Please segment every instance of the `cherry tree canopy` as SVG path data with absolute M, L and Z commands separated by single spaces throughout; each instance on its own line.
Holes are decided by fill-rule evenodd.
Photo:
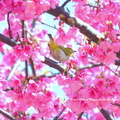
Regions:
M 119 69 L 120 61 L 120 4 L 119 0 L 42 0 L 0 0 L 0 19 L 1 23 L 0 31 L 0 94 L 0 119 L 3 120 L 76 120 L 114 120 L 120 117 L 120 67 Z M 71 56 L 69 60 L 63 63 L 60 63 L 54 60 L 50 54 L 49 45 L 49 39 L 47 34 L 52 34 L 56 43 L 65 47 L 70 47 L 77 51 Z M 57 92 L 53 89 L 55 85 L 60 86 L 66 95 L 60 97 L 61 91 Z M 7 28 L 6 25 L 3 21 L 7 22 Z

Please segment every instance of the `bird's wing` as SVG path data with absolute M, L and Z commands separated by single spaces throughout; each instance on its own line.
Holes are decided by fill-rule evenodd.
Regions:
M 62 46 L 59 46 L 62 51 L 67 55 L 66 50 L 66 48 Z

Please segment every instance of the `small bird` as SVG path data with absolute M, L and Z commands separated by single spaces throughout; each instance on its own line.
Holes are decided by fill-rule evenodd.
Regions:
M 62 46 L 58 46 L 57 43 L 55 43 L 53 38 L 51 34 L 48 34 L 48 35 L 50 39 L 49 48 L 50 48 L 50 52 L 53 58 L 58 61 L 60 62 L 64 62 L 68 60 L 69 58 L 75 51 L 72 50 L 72 48 L 67 48 L 69 47 L 66 48 Z

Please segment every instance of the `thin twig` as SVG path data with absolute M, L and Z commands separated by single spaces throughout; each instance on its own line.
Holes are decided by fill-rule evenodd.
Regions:
M 0 108 L 0 113 L 7 118 L 11 120 L 18 120 L 12 116 L 7 112 L 3 110 Z
M 36 77 L 36 75 L 35 66 L 33 61 L 31 57 L 29 59 L 31 66 L 33 75 Z
M 82 116 L 84 113 L 85 112 L 81 112 L 79 115 L 77 120 L 80 120 Z
M 9 87 L 5 89 L 3 89 L 3 91 L 7 91 L 14 90 L 14 88 L 13 87 Z
M 26 37 L 25 30 L 25 22 L 26 21 L 22 20 L 22 38 L 24 39 Z M 29 61 L 25 60 L 25 67 L 26 79 L 28 79 L 28 62 Z
M 52 120 L 58 120 L 58 119 L 64 111 L 66 108 L 67 107 L 63 108 L 63 109 L 58 116 L 57 116 Z
M 103 107 L 100 111 L 105 118 L 107 120 L 115 120 L 112 116 L 108 110 L 104 110 Z
M 40 23 L 52 28 L 58 30 L 57 28 L 52 26 L 48 24 L 38 20 Z
M 50 75 L 45 75 L 45 74 L 37 76 L 34 78 L 31 79 L 38 80 L 41 78 L 46 77 L 51 78 L 55 77 L 55 76 L 60 74 L 61 73 L 58 73 Z
M 25 68 L 26 78 L 27 80 L 29 75 L 28 74 L 28 62 L 29 61 L 25 60 Z
M 104 65 L 102 63 L 98 63 L 96 64 L 88 65 L 80 68 L 78 69 L 82 69 L 82 70 L 91 68 L 100 66 Z
M 10 23 L 9 16 L 12 11 L 9 11 L 7 15 L 8 28 L 9 32 L 10 39 L 13 39 L 12 34 Z
M 105 64 L 103 62 L 104 67 L 105 66 L 112 72 L 119 77 L 120 77 L 120 74 L 118 74 L 110 68 Z
M 110 68 L 104 63 L 101 62 L 101 64 L 102 64 L 112 72 L 119 77 L 120 77 L 120 74 L 118 74 Z M 94 60 L 98 62 L 100 61 L 94 59 L 90 57 L 88 57 L 92 60 Z M 115 62 L 116 62 L 116 61 L 115 60 Z
M 98 6 L 96 6 L 89 4 L 84 4 L 86 5 L 94 8 L 98 8 Z
M 31 32 L 33 29 L 34 27 L 35 29 L 36 23 L 36 19 L 33 19 L 32 26 Z
M 67 3 L 68 4 L 71 0 L 66 0 L 62 5 L 61 7 L 65 7 Z
M 120 107 L 120 104 L 116 103 L 112 103 L 110 104 L 115 105 Z
M 58 118 L 59 118 L 66 108 L 67 107 L 63 108 L 63 109 L 58 116 Z
M 25 22 L 26 21 L 22 20 L 22 38 L 25 38 Z
M 16 71 L 17 67 L 19 66 L 21 62 L 19 58 L 16 63 L 13 65 L 12 69 L 6 79 L 7 80 L 9 81 Z

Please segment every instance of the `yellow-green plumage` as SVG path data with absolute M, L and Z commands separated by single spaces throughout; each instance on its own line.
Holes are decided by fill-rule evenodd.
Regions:
M 60 62 L 64 62 L 67 61 L 74 51 L 70 48 L 66 48 L 62 46 L 58 46 L 54 41 L 54 39 L 53 39 L 51 34 L 48 34 L 48 35 L 50 39 L 49 48 L 50 46 L 50 52 L 53 58 Z

